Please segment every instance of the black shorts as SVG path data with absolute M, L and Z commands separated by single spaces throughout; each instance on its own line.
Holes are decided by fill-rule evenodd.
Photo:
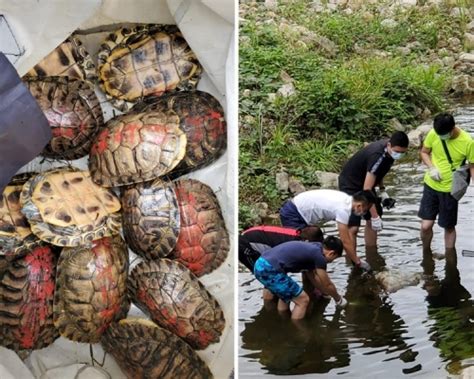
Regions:
M 252 249 L 250 244 L 244 238 L 239 238 L 239 243 L 238 247 L 239 251 L 239 262 L 246 266 L 252 274 L 254 271 L 254 267 L 255 263 L 261 255 L 258 251 Z
M 438 225 L 443 228 L 453 228 L 457 224 L 458 208 L 458 201 L 451 196 L 450 193 L 440 192 L 433 189 L 424 183 L 423 193 L 418 213 L 418 217 L 424 220 L 430 220 L 434 221 L 439 213 L 438 221 Z
M 355 214 L 351 213 L 348 223 L 349 228 L 350 227 L 355 226 L 360 226 L 362 217 L 366 220 L 370 220 L 371 216 L 370 211 L 368 211 L 362 216 L 356 216 Z M 381 198 L 377 198 L 375 204 L 378 215 L 381 216 L 383 215 L 383 209 L 381 203 Z

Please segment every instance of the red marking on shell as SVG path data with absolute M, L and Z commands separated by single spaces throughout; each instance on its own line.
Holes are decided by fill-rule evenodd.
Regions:
M 98 289 L 101 295 L 104 302 L 107 302 L 111 284 L 113 285 L 114 282 L 113 267 L 111 263 L 108 258 L 108 253 L 112 248 L 112 241 L 110 237 L 106 237 L 97 241 L 93 246 L 91 250 L 95 257 L 94 266 L 95 266 L 96 278 L 102 285 Z
M 131 145 L 135 146 L 136 145 L 140 142 L 139 138 L 139 134 L 136 132 L 143 126 L 139 123 L 129 123 L 124 126 L 122 130 L 122 139 L 127 142 Z
M 74 137 L 76 133 L 75 133 L 74 129 L 70 128 L 53 128 L 52 130 L 53 136 L 57 137 L 58 136 L 62 136 L 70 138 L 72 138 Z
M 137 293 L 137 297 L 139 301 L 141 301 L 150 309 L 155 309 L 156 305 L 154 301 L 151 297 L 146 290 L 147 289 L 140 288 Z
M 107 129 L 103 129 L 98 135 L 96 141 L 93 145 L 91 149 L 91 154 L 101 154 L 108 148 L 108 144 L 107 140 L 109 136 L 109 130 Z
M 216 340 L 216 336 L 208 332 L 203 330 L 199 330 L 198 335 L 198 340 L 200 345 L 204 347 L 208 346 L 210 344 Z
M 50 316 L 51 310 L 48 305 L 53 296 L 55 286 L 54 279 L 54 256 L 50 247 L 40 246 L 34 249 L 25 257 L 25 261 L 28 265 L 29 271 L 29 297 L 23 308 L 23 320 L 22 325 L 18 331 L 18 339 L 23 348 L 28 349 L 33 347 L 39 336 L 40 325 L 43 325 Z
M 32 328 L 33 326 L 28 321 L 28 324 L 21 327 L 18 334 L 19 335 L 17 338 L 20 342 L 20 346 L 24 349 L 31 349 L 34 345 L 36 339 L 35 332 Z
M 209 118 L 221 120 L 223 116 L 222 115 L 220 112 L 218 112 L 211 110 L 209 114 L 207 115 Z
M 212 119 L 209 122 L 209 128 L 208 132 L 210 139 L 214 141 L 218 139 L 222 135 L 226 132 L 225 131 L 224 125 L 220 120 Z
M 102 248 L 109 249 L 112 247 L 112 239 L 109 237 L 105 237 L 100 239 L 92 241 L 92 251 L 96 256 L 98 253 L 98 249 Z

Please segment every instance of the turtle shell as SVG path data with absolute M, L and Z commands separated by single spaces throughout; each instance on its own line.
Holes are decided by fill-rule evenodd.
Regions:
M 229 250 L 229 236 L 227 232 L 219 203 L 212 189 L 207 185 L 197 180 L 191 179 L 182 179 L 174 181 L 180 214 L 180 231 L 175 249 L 170 257 L 175 258 L 186 266 L 197 276 L 201 276 L 212 271 L 221 265 L 226 258 Z
M 177 167 L 173 170 L 173 174 L 181 175 L 189 172 L 209 164 L 219 157 L 223 152 L 226 146 L 226 123 L 223 109 L 219 102 L 213 96 L 208 93 L 200 91 L 186 91 L 173 93 L 160 97 L 152 97 L 136 105 L 132 110 L 141 111 L 148 109 L 161 111 L 172 110 L 177 114 L 180 119 L 180 127 L 185 132 L 187 139 L 187 144 L 185 157 Z
M 51 247 L 40 241 L 28 246 L 28 251 L 25 255 L 10 262 L 0 275 L 0 344 L 19 353 L 48 346 L 58 337 L 58 333 L 53 324 L 53 307 L 54 285 L 56 269 L 56 258 Z
M 52 134 L 52 139 L 42 152 L 45 157 L 70 160 L 80 158 L 88 154 L 91 147 L 94 136 L 104 124 L 103 114 L 93 86 L 85 81 L 57 76 L 44 78 L 29 77 L 24 80 L 33 96 L 37 101 L 51 126 Z
M 179 233 L 179 210 L 176 197 L 174 190 L 174 186 L 159 179 L 153 181 L 147 182 L 134 185 L 127 188 L 123 191 L 121 200 L 122 204 L 123 230 L 125 239 L 132 250 L 139 255 L 147 259 L 155 259 L 169 255 L 176 245 L 176 241 Z
M 98 135 L 91 149 L 89 160 L 89 166 L 94 182 L 105 187 L 119 186 L 152 180 L 171 171 L 184 158 L 186 147 L 186 136 L 179 127 L 179 118 L 172 112 L 163 112 L 149 111 L 141 113 L 133 113 L 119 116 L 108 121 L 105 128 Z
M 178 262 L 164 258 L 156 261 L 140 262 L 131 272 L 127 285 L 131 300 L 144 312 L 150 315 L 151 319 L 162 327 L 167 329 L 183 339 L 195 349 L 204 349 L 210 344 L 218 341 L 225 325 L 225 320 L 221 307 L 213 296 L 208 292 L 195 275 L 190 272 L 186 267 Z
M 90 55 L 86 50 L 79 39 L 74 36 L 70 36 L 55 49 L 44 58 L 29 71 L 25 76 L 37 76 L 41 77 L 54 76 L 65 76 L 91 82 L 97 80 L 96 68 Z
M 22 212 L 27 218 L 30 224 L 32 232 L 40 239 L 58 246 L 77 246 L 91 243 L 92 241 L 118 232 L 121 226 L 120 201 L 112 191 L 101 187 L 93 183 L 88 171 L 76 171 L 63 168 L 42 173 L 35 176 L 25 183 L 20 198 L 22 206 Z
M 0 255 L 7 254 L 14 254 L 16 249 L 19 248 L 28 237 L 32 235 L 30 227 L 26 218 L 21 212 L 20 197 L 24 182 L 28 179 L 23 174 L 21 177 L 17 176 L 13 178 L 11 182 L 6 186 L 0 198 Z
M 129 110 L 133 104 L 150 95 L 159 96 L 165 92 L 176 89 L 190 89 L 195 88 L 202 70 L 196 56 L 189 46 L 176 26 L 168 25 L 139 25 L 134 28 L 122 28 L 115 32 L 110 34 L 102 44 L 98 54 L 98 61 L 99 83 L 108 98 L 114 106 L 123 111 Z
M 62 336 L 74 341 L 92 343 L 99 342 L 101 336 L 110 323 L 116 319 L 118 314 L 125 315 L 122 308 L 127 296 L 126 283 L 128 268 L 128 253 L 125 243 L 118 236 L 113 238 L 107 237 L 93 242 L 93 246 L 89 248 L 81 246 L 63 249 L 59 258 L 54 301 L 54 324 Z
M 141 319 L 126 319 L 110 325 L 102 337 L 101 343 L 107 353 L 111 354 L 120 367 L 130 379 L 145 379 L 149 378 L 172 379 L 180 378 L 195 379 L 211 379 L 213 376 L 206 364 L 192 348 L 182 340 L 168 331 L 157 326 L 149 320 Z

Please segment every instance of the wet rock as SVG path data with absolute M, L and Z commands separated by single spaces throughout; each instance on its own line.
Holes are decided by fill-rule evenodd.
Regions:
M 421 370 L 422 369 L 422 365 L 420 364 L 418 364 L 410 368 L 406 368 L 401 371 L 405 374 L 408 374 L 416 372 Z
M 415 361 L 416 357 L 419 353 L 414 351 L 410 349 L 401 353 L 399 357 L 402 361 L 406 363 Z
M 296 178 L 290 175 L 288 187 L 290 193 L 294 195 L 296 195 L 302 192 L 306 191 L 306 189 L 304 185 Z
M 379 272 L 374 275 L 377 281 L 382 287 L 386 292 L 391 293 L 395 292 L 405 287 L 410 286 L 417 285 L 420 281 L 422 277 L 421 273 L 408 272 L 395 269 L 391 269 L 393 270 L 388 270 Z
M 472 21 L 466 25 L 466 29 L 469 31 L 474 31 L 474 20 Z
M 338 187 L 338 175 L 339 174 L 335 173 L 320 171 L 315 171 L 315 176 L 321 188 L 330 188 L 337 189 Z
M 286 192 L 288 191 L 289 183 L 289 177 L 288 173 L 284 172 L 278 172 L 276 175 L 276 186 L 279 191 Z

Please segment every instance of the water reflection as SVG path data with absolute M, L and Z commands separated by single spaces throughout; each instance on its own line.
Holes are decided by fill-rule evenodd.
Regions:
M 419 235 L 420 223 L 417 214 L 422 191 L 422 180 L 425 169 L 418 161 L 415 152 L 413 160 L 400 163 L 386 183 L 398 202 L 396 207 L 386 214 L 386 225 L 379 240 L 379 252 L 367 250 L 365 258 L 376 271 L 389 270 L 417 273 L 423 268 L 424 276 L 420 285 L 411 285 L 387 296 L 372 278 L 361 277 L 341 260 L 329 269 L 330 278 L 351 303 L 340 315 L 335 314 L 334 301 L 318 303 L 301 327 L 283 318 L 275 311 L 261 310 L 261 285 L 248 273 L 240 273 L 239 309 L 241 337 L 239 377 L 259 377 L 265 373 L 286 375 L 308 373 L 310 378 L 341 377 L 372 377 L 407 378 L 411 372 L 418 370 L 413 376 L 428 378 L 445 378 L 451 375 L 459 375 L 463 368 L 474 365 L 474 257 L 445 252 L 442 229 L 435 225 L 432 249 L 444 253 L 443 260 L 433 259 L 433 255 L 423 254 Z M 456 247 L 473 251 L 474 219 L 474 189 L 472 185 L 461 201 L 457 228 L 458 232 Z M 474 106 L 461 108 L 455 116 L 460 127 L 474 135 Z M 336 233 L 336 226 L 326 228 L 326 233 Z M 310 330 L 302 334 L 304 325 Z
M 373 275 L 367 274 L 362 274 L 357 270 L 353 270 L 349 276 L 345 298 L 350 302 L 344 313 L 344 320 L 347 326 L 347 337 L 354 342 L 359 342 L 358 348 L 373 348 L 369 354 L 373 354 L 380 350 L 392 353 L 400 351 L 400 355 L 394 355 L 386 360 L 400 359 L 404 362 L 414 362 L 418 353 L 412 350 L 408 344 L 407 327 L 403 319 L 394 310 L 393 304 Z M 377 252 L 377 248 L 373 247 L 366 249 L 366 259 L 375 271 L 382 271 L 385 267 L 385 259 Z M 421 366 L 414 366 L 417 368 L 411 372 L 421 369 Z
M 252 317 L 251 321 L 246 323 L 244 330 L 241 335 L 242 339 L 242 348 L 261 352 L 244 356 L 258 358 L 262 366 L 271 374 L 289 374 L 326 373 L 334 368 L 347 366 L 350 360 L 350 356 L 346 338 L 341 338 L 344 331 L 340 329 L 339 313 L 336 313 L 332 319 L 325 319 L 324 311 L 329 301 L 322 300 L 312 304 L 305 319 L 295 323 L 287 316 L 278 313 L 275 306 L 272 310 L 268 305 L 262 308 L 258 314 Z
M 471 299 L 471 294 L 461 283 L 461 279 L 457 264 L 457 254 L 455 249 L 447 249 L 445 256 L 445 263 L 444 278 L 440 280 L 434 273 L 435 263 L 429 250 L 423 252 L 423 260 L 422 264 L 425 276 L 425 283 L 423 287 L 427 293 L 426 299 L 428 303 L 428 317 L 435 322 L 429 330 L 430 339 L 439 350 L 442 357 L 454 363 L 474 356 L 474 307 L 474 303 Z M 448 365 L 447 370 L 452 373 L 457 373 L 459 362 L 453 366 Z

